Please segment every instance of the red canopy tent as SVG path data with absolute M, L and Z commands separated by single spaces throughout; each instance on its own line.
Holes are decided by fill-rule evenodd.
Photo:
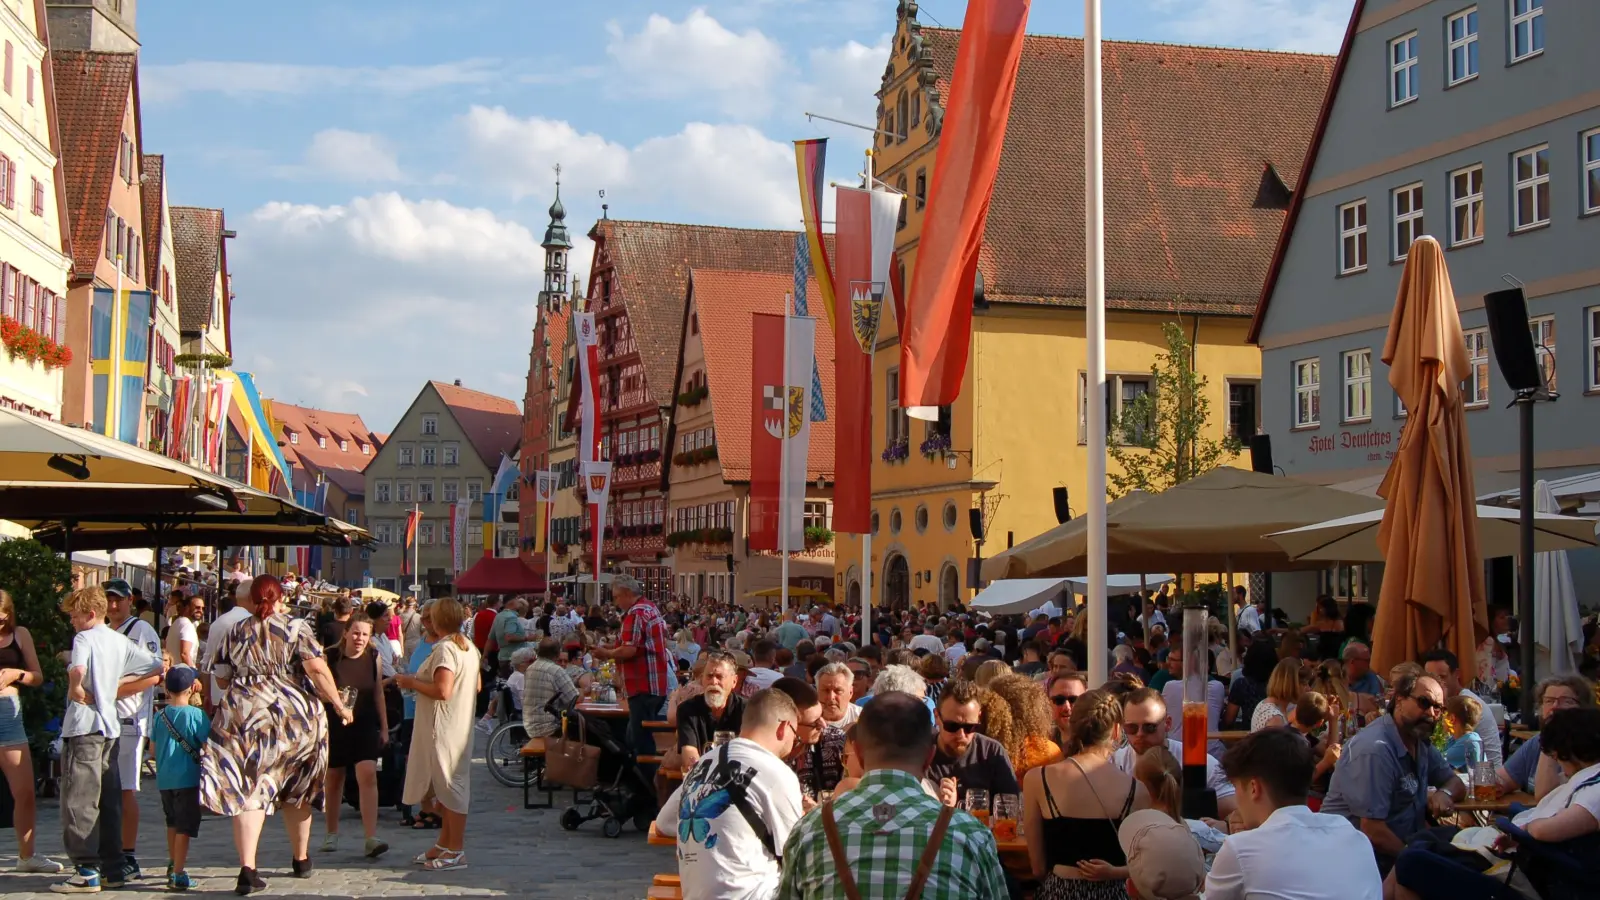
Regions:
M 454 589 L 459 594 L 519 594 L 543 592 L 546 588 L 546 580 L 543 572 L 530 567 L 519 557 L 484 557 L 455 579 Z

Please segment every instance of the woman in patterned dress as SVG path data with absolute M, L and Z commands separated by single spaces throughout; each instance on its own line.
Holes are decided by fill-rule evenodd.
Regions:
M 281 610 L 284 589 L 276 577 L 265 575 L 256 578 L 249 589 L 255 613 L 214 638 L 218 643 L 212 672 L 225 693 L 202 753 L 201 804 L 219 815 L 232 817 L 234 838 L 241 865 L 235 892 L 243 896 L 266 888 L 256 869 L 256 849 L 266 815 L 281 807 L 291 844 L 294 876 L 308 877 L 312 868 L 308 855 L 312 810 L 322 804 L 327 757 L 328 727 L 323 701 L 348 725 L 354 716 L 342 701 L 310 622 L 287 617 Z
M 399 674 L 393 680 L 400 689 L 416 692 L 416 710 L 402 801 L 408 805 L 434 801 L 440 811 L 443 825 L 436 845 L 413 860 L 431 871 L 465 867 L 464 832 L 469 807 L 474 701 L 479 686 L 480 660 L 475 646 L 460 633 L 467 614 L 462 604 L 451 598 L 440 598 L 423 610 L 423 626 L 428 639 L 435 642 L 430 654 L 415 675 Z

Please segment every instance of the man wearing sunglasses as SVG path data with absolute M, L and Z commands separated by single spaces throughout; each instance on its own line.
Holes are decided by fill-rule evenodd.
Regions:
M 1443 817 L 1454 811 L 1454 802 L 1465 797 L 1466 788 L 1431 742 L 1431 736 L 1444 711 L 1444 688 L 1434 677 L 1424 674 L 1398 678 L 1388 713 L 1347 740 L 1321 812 L 1346 816 L 1370 839 L 1381 872 L 1386 874 L 1411 837 L 1428 828 L 1428 816 Z
M 1004 748 L 999 742 L 980 733 L 982 711 L 979 689 L 971 682 L 959 681 L 947 688 L 940 698 L 936 713 L 936 750 L 926 776 L 943 803 L 957 806 L 968 790 L 977 789 L 988 791 L 990 796 L 1021 793 L 1012 765 Z
M 1120 770 L 1131 775 L 1138 757 L 1148 750 L 1163 745 L 1178 759 L 1182 760 L 1182 743 L 1168 737 L 1173 722 L 1162 694 L 1151 688 L 1142 688 L 1128 693 L 1123 699 L 1123 726 L 1126 743 L 1113 753 L 1112 762 Z M 1224 819 L 1237 809 L 1236 791 L 1216 758 L 1208 754 L 1206 764 L 1206 786 L 1215 792 L 1219 816 Z

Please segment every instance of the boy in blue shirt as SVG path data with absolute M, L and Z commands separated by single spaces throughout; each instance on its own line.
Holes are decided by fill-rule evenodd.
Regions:
M 167 888 L 173 891 L 184 891 L 192 888 L 192 881 L 184 869 L 190 840 L 197 837 L 202 815 L 199 797 L 200 755 L 210 729 L 209 719 L 198 705 L 190 705 L 199 698 L 196 669 L 184 666 L 170 668 L 165 678 L 169 704 L 154 717 L 153 735 L 157 762 L 157 782 L 166 823 L 169 854 Z

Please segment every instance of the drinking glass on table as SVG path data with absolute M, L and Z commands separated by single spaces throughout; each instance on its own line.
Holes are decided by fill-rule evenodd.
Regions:
M 990 824 L 997 841 L 1013 841 L 1017 838 L 1020 807 L 1020 798 L 1015 793 L 996 794 L 993 803 L 993 817 Z
M 965 808 L 972 815 L 987 825 L 990 817 L 990 796 L 987 789 L 969 788 L 966 793 L 965 800 Z

